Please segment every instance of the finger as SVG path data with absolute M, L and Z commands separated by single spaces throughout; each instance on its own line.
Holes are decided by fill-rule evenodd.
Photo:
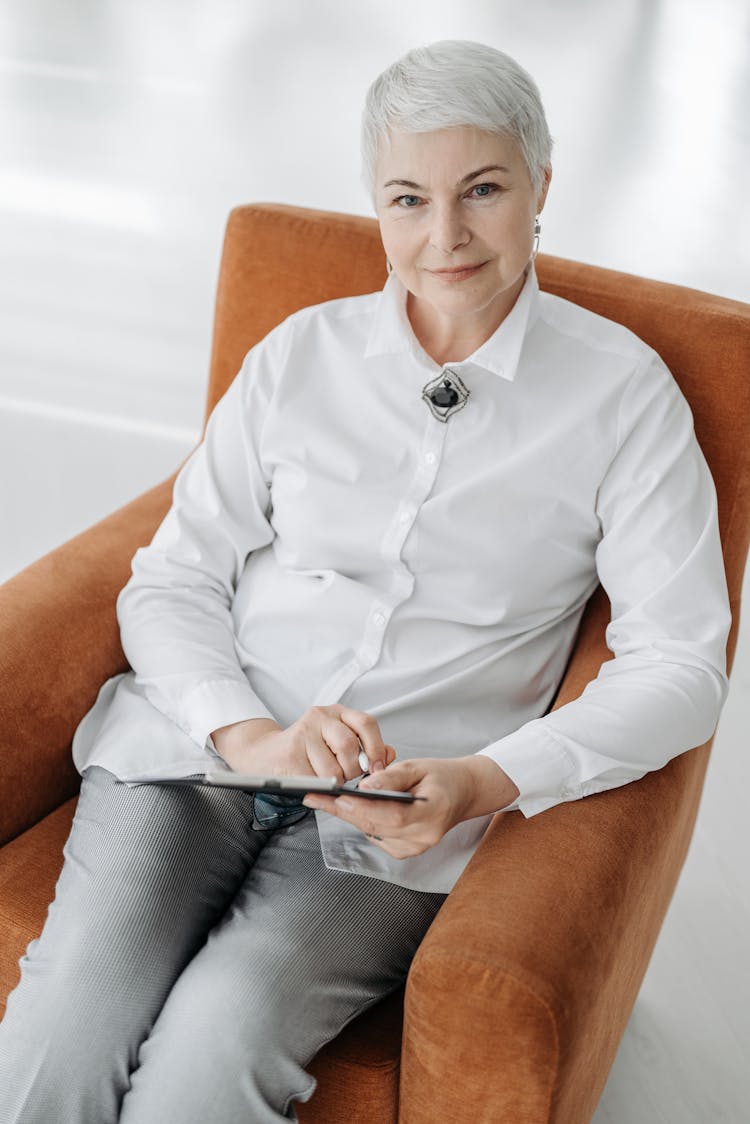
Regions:
M 304 805 L 336 816 L 365 833 L 376 834 L 385 837 L 400 833 L 409 822 L 402 807 L 385 807 L 385 802 L 377 808 L 372 808 L 372 802 L 360 800 L 355 797 L 343 796 L 334 797 L 318 793 L 308 793 L 303 799 Z
M 305 795 L 302 801 L 303 805 L 309 808 L 326 812 L 330 814 L 336 814 L 336 799 L 337 798 L 317 793 Z
M 305 745 L 307 757 L 314 774 L 319 777 L 334 778 L 338 783 L 342 783 L 347 779 L 340 763 L 336 756 L 323 738 L 320 732 L 308 734 Z
M 386 748 L 383 741 L 379 726 L 375 718 L 365 712 L 355 710 L 348 708 L 342 708 L 341 715 L 341 721 L 351 728 L 358 736 L 368 760 L 371 773 L 377 768 L 383 768 L 386 763 Z
M 302 802 L 305 806 L 312 809 L 322 811 L 341 819 L 347 822 L 363 831 L 371 826 L 369 822 L 365 824 L 361 822 L 356 806 L 352 806 L 353 802 L 343 797 L 329 796 L 318 792 L 305 794 Z
M 355 732 L 347 725 L 341 721 L 334 719 L 322 725 L 322 739 L 336 758 L 343 771 L 345 779 L 351 779 L 357 776 L 362 772 L 358 759 L 360 748 L 360 742 Z
M 306 795 L 303 800 L 303 804 L 311 809 L 323 811 L 336 816 L 357 828 L 377 845 L 383 844 L 381 850 L 388 850 L 391 841 L 386 842 L 386 836 L 373 830 L 365 830 L 374 826 L 370 823 L 360 824 L 356 808 L 341 807 L 339 801 L 346 801 L 346 798 L 336 798 L 315 793 Z M 381 832 L 386 830 L 379 826 Z

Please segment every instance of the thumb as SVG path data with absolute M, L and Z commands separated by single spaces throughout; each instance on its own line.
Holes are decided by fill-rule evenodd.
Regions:
M 393 746 L 386 744 L 384 746 L 384 763 L 378 762 L 375 765 L 371 770 L 372 774 L 376 774 L 393 763 L 396 758 L 396 751 Z
M 417 762 L 412 760 L 405 760 L 397 763 L 394 759 L 385 770 L 381 770 L 365 779 L 360 787 L 390 789 L 405 791 L 417 783 L 421 775 Z

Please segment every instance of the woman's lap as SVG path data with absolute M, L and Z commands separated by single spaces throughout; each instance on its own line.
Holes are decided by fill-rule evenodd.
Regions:
M 36 1075 L 54 1068 L 35 1019 L 26 1017 L 35 1000 L 58 1012 L 54 1064 L 72 1080 L 75 1069 L 97 1072 L 100 1087 L 87 1093 L 96 1108 L 79 1120 L 117 1120 L 121 1097 L 123 1121 L 205 1119 L 198 1101 L 204 1096 L 216 1122 L 248 1109 L 247 1096 L 268 1098 L 268 1116 L 257 1106 L 251 1119 L 285 1120 L 289 1097 L 310 1095 L 314 1084 L 301 1067 L 350 1019 L 404 980 L 412 955 L 445 896 L 414 892 L 379 880 L 326 869 L 321 856 L 314 816 L 274 833 L 252 831 L 252 799 L 245 793 L 157 785 L 124 790 L 103 769 L 87 771 L 56 894 L 42 938 L 28 947 L 21 983 L 8 1005 L 5 1050 L 36 1085 L 16 1090 L 29 1109 L 7 1119 L 32 1122 L 43 1118 L 43 1102 L 35 1116 L 34 1099 L 50 1095 Z M 0 1088 L 3 1082 L 3 1035 L 0 1029 Z
M 246 1119 L 261 1122 L 283 1120 L 290 1098 L 308 1099 L 316 1084 L 303 1068 L 351 1019 L 400 985 L 406 975 L 411 959 L 445 895 L 419 893 L 383 881 L 326 868 L 321 857 L 315 818 L 311 817 L 272 835 L 249 873 L 227 915 L 177 981 L 148 1040 L 143 1045 L 131 1089 L 123 1104 L 122 1122 L 201 1120 L 212 1108 L 216 1120 Z M 255 1104 L 239 1086 L 245 1074 L 263 1098 Z M 212 1048 L 220 1025 L 232 1028 L 218 1051 Z M 277 1106 L 266 1113 L 264 1103 Z

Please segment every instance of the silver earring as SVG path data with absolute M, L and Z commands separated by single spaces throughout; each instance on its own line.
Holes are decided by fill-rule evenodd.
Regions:
M 537 215 L 535 221 L 533 235 L 534 233 L 534 238 L 532 252 L 531 256 L 532 260 L 536 257 L 539 246 L 541 227 L 539 215 Z
M 392 266 L 389 260 L 386 257 L 386 264 L 387 272 L 389 275 L 392 271 Z

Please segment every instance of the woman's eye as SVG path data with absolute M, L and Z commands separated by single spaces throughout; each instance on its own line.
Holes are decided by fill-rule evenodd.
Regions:
M 476 185 L 471 189 L 474 193 L 476 197 L 485 198 L 495 193 L 497 189 L 496 185 L 489 183 L 483 183 Z
M 419 204 L 420 198 L 414 195 L 403 195 L 396 198 L 395 202 L 405 208 L 413 208 Z

